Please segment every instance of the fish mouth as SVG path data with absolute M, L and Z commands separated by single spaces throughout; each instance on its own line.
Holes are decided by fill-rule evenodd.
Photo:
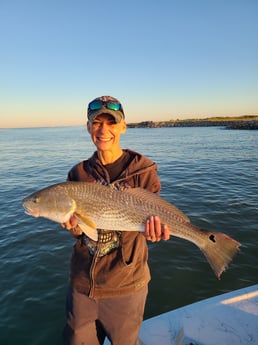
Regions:
M 39 217 L 39 211 L 31 208 L 27 205 L 25 205 L 23 204 L 25 214 L 30 215 L 28 216 Z

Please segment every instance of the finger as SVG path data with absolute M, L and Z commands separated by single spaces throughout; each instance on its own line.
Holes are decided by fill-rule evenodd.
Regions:
M 163 224 L 162 229 L 162 239 L 165 240 L 169 240 L 170 238 L 170 232 L 168 226 L 165 224 Z
M 152 216 L 148 218 L 145 224 L 145 234 L 144 234 L 147 240 L 154 242 L 156 241 L 155 231 L 154 218 L 153 216 Z
M 73 226 L 70 222 L 70 220 L 68 220 L 68 221 L 61 224 L 61 227 L 67 229 L 67 230 L 71 230 L 73 227 Z
M 78 225 L 78 221 L 76 217 L 73 215 L 72 215 L 70 219 L 70 223 L 73 228 L 74 228 Z
M 152 241 L 153 234 L 154 230 L 154 220 L 152 216 L 148 219 L 147 220 L 145 226 L 145 235 L 146 239 Z
M 160 220 L 161 219 L 157 216 L 155 216 L 154 219 L 154 226 L 156 241 L 160 241 L 161 240 L 162 232 L 162 226 Z
M 151 216 L 149 220 L 149 237 L 152 242 L 155 242 L 156 240 L 155 224 L 155 217 Z
M 68 230 L 71 230 L 73 227 L 70 222 L 70 220 L 64 223 L 64 227 Z
M 148 241 L 149 240 L 150 240 L 149 228 L 150 224 L 150 220 L 148 218 L 145 224 L 145 230 L 144 235 Z

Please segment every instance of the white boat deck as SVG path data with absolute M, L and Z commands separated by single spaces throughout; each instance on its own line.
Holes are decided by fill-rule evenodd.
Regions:
M 253 286 L 217 296 L 168 312 L 147 320 L 143 322 L 140 333 L 140 344 L 149 345 L 240 345 L 258 344 L 258 285 Z

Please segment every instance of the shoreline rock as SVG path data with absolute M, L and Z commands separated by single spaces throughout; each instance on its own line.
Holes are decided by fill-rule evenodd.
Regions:
M 207 127 L 211 126 L 224 127 L 227 129 L 233 129 L 254 130 L 258 130 L 258 120 L 232 120 L 234 121 L 226 120 L 217 121 L 205 120 L 196 120 L 192 121 L 192 120 L 187 121 L 183 121 L 162 121 L 158 122 L 150 121 L 145 121 L 137 123 L 131 123 L 127 124 L 127 128 L 150 128 L 185 127 Z

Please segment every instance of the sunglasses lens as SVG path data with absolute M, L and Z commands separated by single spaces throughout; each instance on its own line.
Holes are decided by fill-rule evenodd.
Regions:
M 117 111 L 121 109 L 121 104 L 112 102 L 108 102 L 107 101 L 106 106 L 108 109 Z
M 103 106 L 104 104 L 107 109 L 108 109 L 116 111 L 122 110 L 121 104 L 120 103 L 108 101 L 109 102 L 104 102 L 100 100 L 94 100 L 96 101 L 92 101 L 89 105 L 89 110 L 93 111 L 101 109 Z
M 94 110 L 98 110 L 102 108 L 103 102 L 99 100 L 98 100 L 91 102 L 89 105 L 89 109 L 93 111 Z

